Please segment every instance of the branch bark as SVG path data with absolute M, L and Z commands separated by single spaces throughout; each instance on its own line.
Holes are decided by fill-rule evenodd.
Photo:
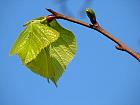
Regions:
M 76 19 L 65 16 L 57 12 L 52 10 L 53 9 L 47 9 L 51 14 L 52 12 L 53 18 L 57 19 L 61 19 L 69 21 L 74 23 L 79 24 L 86 27 L 93 29 L 101 33 L 108 38 L 117 44 L 117 46 L 115 46 L 117 50 L 124 51 L 126 52 L 135 58 L 140 62 L 140 54 L 134 51 L 128 47 L 118 39 L 116 38 L 101 27 L 97 21 L 95 24 L 90 24 L 77 20 Z

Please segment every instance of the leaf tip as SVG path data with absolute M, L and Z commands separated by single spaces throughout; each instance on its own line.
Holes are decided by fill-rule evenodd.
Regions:
M 15 53 L 12 48 L 9 53 L 9 56 L 13 56 Z

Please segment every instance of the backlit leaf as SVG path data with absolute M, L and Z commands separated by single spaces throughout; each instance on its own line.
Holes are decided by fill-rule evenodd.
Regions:
M 56 31 L 60 33 L 60 35 L 58 39 L 54 42 L 49 45 L 49 46 L 42 50 L 38 56 L 34 60 L 27 64 L 27 67 L 31 69 L 34 72 L 46 78 L 52 80 L 57 86 L 57 82 L 66 68 L 67 64 L 71 61 L 74 56 L 76 52 L 76 41 L 74 36 L 73 33 L 67 30 L 62 27 L 61 27 L 55 20 L 50 23 L 50 27 L 51 27 L 56 30 Z
M 22 31 L 19 37 L 16 41 L 12 49 L 11 50 L 10 54 L 12 55 L 14 54 L 18 54 L 22 60 L 23 63 L 26 64 L 30 62 L 31 61 L 36 58 L 36 57 L 40 52 L 42 49 L 46 47 L 51 43 L 58 39 L 59 35 L 59 33 L 48 25 L 46 24 L 41 23 L 42 21 L 43 20 L 35 19 L 31 21 L 26 24 L 26 26 L 27 26 L 23 32 Z
M 47 23 L 46 19 L 42 17 L 41 17 L 34 19 L 26 23 L 24 26 L 26 26 L 25 30 L 22 32 L 11 50 L 10 54 L 13 55 L 13 54 L 17 54 L 20 58 L 25 66 L 26 66 L 34 72 L 34 73 L 39 74 L 39 75 L 48 79 L 48 81 L 51 80 L 57 87 L 57 83 L 59 79 L 65 70 L 67 65 L 72 59 L 74 56 L 76 52 L 76 40 L 72 32 L 64 28 L 58 24 L 56 20 L 54 20 L 50 23 Z

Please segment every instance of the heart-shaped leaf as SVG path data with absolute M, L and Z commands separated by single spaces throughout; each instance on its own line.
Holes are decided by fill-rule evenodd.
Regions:
M 11 50 L 10 54 L 12 55 L 14 54 L 18 54 L 22 60 L 23 64 L 27 64 L 28 63 L 34 59 L 35 59 L 38 54 L 39 54 L 42 49 L 46 47 L 51 43 L 58 39 L 59 35 L 59 33 L 48 25 L 42 23 L 42 19 L 43 21 L 42 17 L 41 20 L 37 19 L 35 19 L 27 23 L 26 26 L 25 30 L 23 32 L 22 31 L 20 35 L 16 41 L 12 49 Z
M 65 69 L 67 65 L 72 59 L 74 56 L 76 52 L 76 40 L 73 34 L 73 33 L 66 29 L 62 28 L 55 20 L 50 23 L 50 27 L 51 27 L 57 31 L 60 35 L 58 39 L 54 42 L 49 45 L 49 46 L 42 50 L 38 56 L 34 60 L 27 64 L 27 67 L 31 69 L 34 72 L 46 78 L 52 80 L 57 86 L 57 82 L 61 76 Z
M 65 70 L 67 65 L 72 59 L 74 56 L 76 52 L 76 40 L 72 32 L 64 28 L 58 24 L 56 20 L 51 21 L 53 22 L 47 23 L 46 18 L 40 17 L 42 18 L 33 19 L 33 20 L 28 22 L 25 24 L 26 28 L 25 29 L 20 35 L 13 47 L 10 53 L 11 54 L 17 54 L 21 59 L 24 65 L 26 66 L 34 72 L 48 79 L 48 81 L 51 80 L 53 81 L 56 86 L 57 86 L 57 82 Z

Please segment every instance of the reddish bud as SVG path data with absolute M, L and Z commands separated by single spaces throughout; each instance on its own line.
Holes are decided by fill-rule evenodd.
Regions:
M 52 15 L 48 15 L 47 17 L 47 21 L 50 23 L 52 20 L 56 18 L 56 16 Z

